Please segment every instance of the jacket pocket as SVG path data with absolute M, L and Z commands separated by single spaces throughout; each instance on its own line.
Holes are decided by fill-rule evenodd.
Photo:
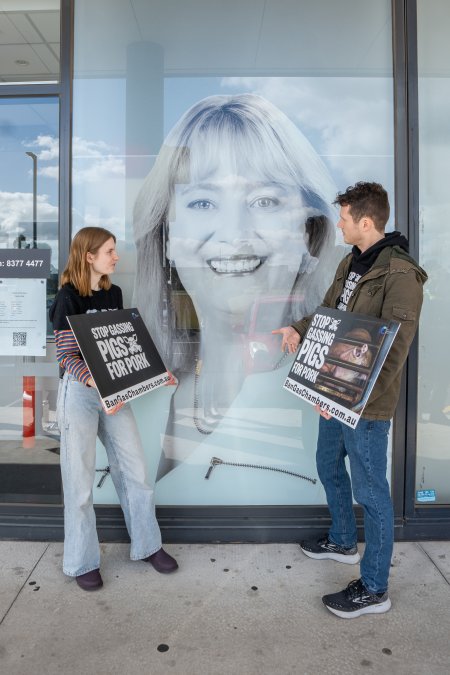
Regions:
M 416 321 L 417 315 L 417 311 L 413 310 L 399 306 L 393 306 L 393 318 L 400 321 L 400 322 L 405 321 Z
M 382 284 L 378 282 L 374 282 L 372 283 L 368 283 L 367 285 L 366 292 L 368 296 L 372 297 L 376 295 L 382 288 Z

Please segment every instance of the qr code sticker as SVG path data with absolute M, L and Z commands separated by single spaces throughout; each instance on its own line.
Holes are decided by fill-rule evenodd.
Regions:
M 13 332 L 13 346 L 15 347 L 26 346 L 27 342 L 27 332 Z

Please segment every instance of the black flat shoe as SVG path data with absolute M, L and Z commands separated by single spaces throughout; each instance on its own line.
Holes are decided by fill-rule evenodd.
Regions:
M 178 569 L 178 564 L 176 560 L 161 548 L 157 552 L 146 558 L 143 561 L 151 564 L 154 568 L 154 569 L 160 573 L 169 573 L 173 572 Z
M 102 577 L 101 577 L 99 569 L 94 569 L 82 575 L 76 576 L 76 582 L 80 588 L 86 591 L 91 591 L 96 590 L 102 587 L 103 585 Z

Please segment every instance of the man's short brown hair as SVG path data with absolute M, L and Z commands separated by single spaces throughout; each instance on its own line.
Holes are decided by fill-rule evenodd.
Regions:
M 352 186 L 348 187 L 345 192 L 338 193 L 333 203 L 342 206 L 349 206 L 349 212 L 355 222 L 359 222 L 364 216 L 371 218 L 375 224 L 375 228 L 380 232 L 384 232 L 385 227 L 389 218 L 390 208 L 388 196 L 386 191 L 381 184 L 374 182 L 365 182 L 361 181 Z

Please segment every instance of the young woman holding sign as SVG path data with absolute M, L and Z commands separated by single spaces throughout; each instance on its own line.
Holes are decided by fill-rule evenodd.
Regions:
M 132 411 L 128 404 L 121 404 L 107 411 L 103 407 L 88 367 L 83 360 L 76 341 L 67 321 L 67 316 L 92 312 L 123 309 L 121 288 L 111 283 L 109 275 L 113 273 L 118 259 L 115 236 L 103 228 L 85 227 L 76 234 L 71 245 L 68 262 L 61 278 L 61 287 L 50 310 L 50 318 L 53 324 L 61 379 L 58 393 L 57 419 L 61 434 L 61 468 L 64 492 L 64 520 L 65 532 L 63 570 L 69 576 L 75 577 L 78 585 L 84 590 L 95 590 L 104 585 L 100 573 L 100 554 L 93 503 L 93 483 L 95 475 L 96 440 L 98 435 L 107 452 L 111 475 L 120 500 L 131 541 L 130 559 L 148 561 L 158 572 L 167 573 L 175 571 L 178 566 L 176 561 L 162 549 L 160 531 L 155 515 L 153 490 L 148 483 L 146 466 L 141 443 Z

